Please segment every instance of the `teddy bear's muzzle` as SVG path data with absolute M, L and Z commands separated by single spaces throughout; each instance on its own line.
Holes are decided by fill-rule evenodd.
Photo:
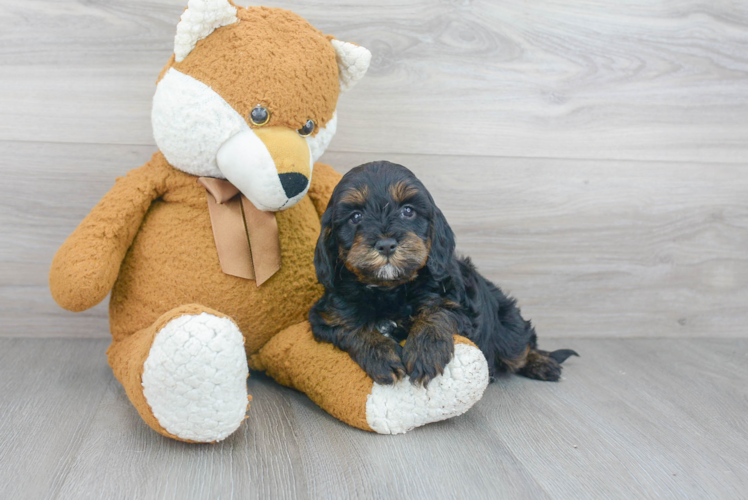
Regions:
M 303 175 L 299 173 L 294 172 L 290 173 L 279 174 L 280 181 L 287 196 L 291 199 L 306 189 L 309 184 L 309 180 Z
M 312 169 L 311 153 L 307 141 L 294 130 L 283 127 L 269 127 L 257 129 L 246 129 L 236 134 L 225 142 L 218 151 L 216 158 L 218 167 L 229 182 L 235 186 L 261 211 L 280 211 L 295 205 L 307 192 L 311 181 Z

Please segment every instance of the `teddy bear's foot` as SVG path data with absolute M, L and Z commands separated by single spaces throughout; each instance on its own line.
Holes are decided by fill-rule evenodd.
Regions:
M 200 442 L 220 441 L 235 431 L 244 420 L 247 407 L 247 395 L 246 382 L 248 370 L 242 334 L 232 321 L 203 312 L 199 315 L 185 315 L 170 321 L 156 336 L 145 364 L 142 378 L 143 392 L 152 411 L 161 426 L 179 438 Z
M 248 369 L 243 337 L 235 323 L 229 318 L 199 306 L 186 306 L 167 313 L 151 327 L 112 345 L 108 354 L 113 370 L 146 423 L 160 433 L 176 439 L 192 442 L 214 442 L 223 440 L 235 431 L 245 418 L 248 405 L 246 383 Z
M 366 412 L 367 422 L 373 431 L 382 434 L 400 434 L 426 424 L 443 420 L 463 414 L 480 399 L 489 381 L 488 365 L 481 351 L 472 344 L 462 343 L 457 338 L 453 358 L 446 366 L 443 374 L 431 380 L 427 387 L 412 384 L 408 376 L 392 385 L 381 385 L 375 382 L 366 402 Z
M 381 385 L 373 382 L 348 354 L 327 343 L 319 343 L 314 340 L 309 324 L 305 322 L 288 328 L 271 339 L 250 361 L 252 368 L 264 370 L 280 383 L 303 391 L 316 403 L 330 414 L 354 427 L 383 434 L 403 433 L 417 427 L 463 414 L 480 399 L 489 381 L 488 365 L 481 351 L 467 339 L 455 335 L 455 356 L 445 368 L 444 374 L 433 379 L 426 388 L 414 385 L 407 378 L 392 385 Z

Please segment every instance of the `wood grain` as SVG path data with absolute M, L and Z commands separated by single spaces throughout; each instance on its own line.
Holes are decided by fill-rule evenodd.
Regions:
M 400 436 L 376 436 L 342 425 L 303 396 L 256 374 L 247 382 L 254 399 L 248 420 L 237 434 L 217 445 L 193 446 L 165 439 L 144 426 L 105 363 L 108 326 L 105 303 L 77 316 L 57 308 L 47 290 L 47 273 L 54 251 L 120 175 L 145 162 L 155 150 L 149 117 L 155 78 L 171 53 L 175 24 L 187 0 L 0 1 L 0 170 L 5 186 L 0 211 L 0 498 L 493 498 L 742 498 L 748 486 L 746 415 L 748 411 L 748 174 L 748 3 L 728 0 L 658 1 L 488 0 L 268 1 L 264 4 L 292 9 L 324 31 L 368 47 L 375 55 L 368 76 L 339 102 L 339 132 L 323 159 L 342 172 L 368 160 L 391 159 L 412 168 L 430 189 L 458 236 L 458 250 L 473 257 L 481 272 L 514 295 L 537 326 L 543 348 L 575 348 L 584 357 L 568 361 L 560 384 L 547 384 L 514 377 L 499 379 L 468 414 Z M 44 339 L 27 337 L 92 337 L 87 339 Z
M 486 423 L 502 435 L 508 446 L 546 490 L 558 498 L 740 498 L 748 481 L 748 461 L 740 449 L 747 450 L 748 438 L 741 414 L 748 403 L 744 391 L 734 384 L 748 376 L 746 340 L 612 340 L 601 342 L 588 342 L 568 339 L 546 343 L 551 349 L 570 346 L 578 349 L 583 356 L 565 368 L 563 390 L 544 384 L 532 384 L 531 390 L 504 390 L 502 398 L 483 398 L 477 412 L 486 416 Z M 523 384 L 524 380 L 509 378 L 507 385 Z M 543 415 L 542 422 L 528 422 L 535 415 Z
M 0 499 L 19 499 L 53 498 L 63 483 L 85 437 L 89 435 L 91 416 L 95 413 L 113 376 L 106 365 L 104 353 L 108 342 L 101 340 L 92 341 L 78 340 L 0 339 L 0 444 Z
M 748 159 L 748 4 L 744 2 L 701 0 L 685 3 L 677 0 L 608 2 L 604 1 L 444 0 L 329 1 L 269 0 L 264 4 L 292 9 L 326 32 L 368 47 L 375 55 L 369 75 L 341 101 L 339 133 L 331 146 L 333 151 L 721 162 L 744 164 Z M 87 2 L 40 0 L 20 2 L 0 1 L 0 20 L 6 28 L 0 36 L 0 140 L 100 143 L 151 145 L 150 106 L 156 76 L 171 54 L 175 26 L 186 0 L 130 1 L 99 0 Z
M 566 363 L 563 382 L 553 384 L 509 376 L 490 385 L 481 401 L 463 416 L 397 436 L 380 436 L 353 429 L 331 418 L 302 395 L 255 374 L 248 380 L 254 398 L 248 419 L 236 434 L 216 445 L 189 445 L 162 438 L 144 425 L 105 365 L 104 340 L 0 339 L 0 380 L 6 381 L 0 397 L 0 435 L 3 466 L 0 470 L 1 498 L 179 498 L 424 498 L 740 498 L 748 485 L 747 436 L 744 419 L 748 406 L 748 342 L 743 339 L 689 339 L 555 340 L 542 343 L 548 349 L 572 347 L 583 355 Z
M 48 289 L 49 266 L 56 250 L 90 210 L 114 183 L 115 178 L 144 163 L 149 159 L 155 148 L 146 146 L 123 146 L 13 142 L 0 142 L 0 170 L 9 189 L 0 198 L 0 272 L 0 314 L 3 318 L 0 336 L 41 336 L 108 337 L 107 301 L 84 313 L 75 314 L 64 311 L 55 304 Z
M 457 234 L 459 252 L 471 256 L 484 274 L 518 298 L 525 314 L 535 322 L 542 337 L 745 337 L 748 320 L 748 204 L 748 178 L 739 166 L 712 164 L 561 160 L 409 155 L 387 155 L 391 159 L 412 168 L 432 192 Z M 3 318 L 0 335 L 107 337 L 106 303 L 79 316 L 61 310 L 52 300 L 47 288 L 48 263 L 61 243 L 119 176 L 148 159 L 154 148 L 133 146 L 0 142 L 0 160 L 6 165 L 24 163 L 24 169 L 8 171 L 14 188 L 0 198 L 0 233 L 9 237 L 0 239 L 0 307 Z M 323 159 L 343 171 L 381 155 L 329 153 Z

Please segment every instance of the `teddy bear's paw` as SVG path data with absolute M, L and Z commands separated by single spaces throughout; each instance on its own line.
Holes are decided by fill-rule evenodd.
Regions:
M 234 432 L 244 420 L 248 405 L 246 381 L 249 372 L 242 333 L 232 320 L 205 313 L 197 315 L 183 315 L 171 321 L 156 335 L 144 366 L 142 378 L 143 392 L 154 416 L 165 430 L 181 439 L 198 442 L 213 442 L 222 440 Z
M 486 359 L 478 348 L 467 344 L 456 344 L 453 358 L 446 366 L 443 374 L 432 379 L 427 387 L 412 384 L 408 377 L 392 385 L 382 385 L 375 383 L 367 400 L 366 407 L 367 422 L 373 431 L 383 434 L 397 434 L 404 433 L 416 427 L 461 415 L 473 406 L 481 397 L 489 381 L 489 373 Z

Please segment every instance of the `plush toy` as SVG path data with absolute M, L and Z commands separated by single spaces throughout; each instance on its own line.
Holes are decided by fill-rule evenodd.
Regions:
M 488 381 L 487 364 L 480 351 L 466 339 L 456 337 L 455 357 L 444 374 L 424 389 L 403 381 L 391 387 L 374 384 L 348 355 L 329 344 L 315 342 L 306 319 L 311 306 L 323 293 L 314 273 L 313 256 L 320 229 L 320 217 L 340 176 L 328 165 L 316 163 L 335 134 L 337 94 L 353 86 L 366 72 L 371 56 L 367 49 L 323 35 L 300 17 L 286 10 L 258 7 L 240 8 L 228 0 L 191 0 L 177 27 L 173 56 L 159 76 L 152 108 L 152 124 L 159 151 L 145 164 L 117 182 L 55 254 L 50 273 L 50 286 L 54 299 L 67 310 L 82 311 L 101 302 L 111 290 L 109 311 L 112 343 L 107 353 L 111 368 L 144 421 L 158 433 L 186 442 L 215 442 L 226 438 L 240 426 L 249 407 L 246 383 L 249 368 L 265 371 L 279 382 L 302 391 L 329 413 L 352 426 L 382 433 L 396 433 L 466 412 L 480 397 Z

